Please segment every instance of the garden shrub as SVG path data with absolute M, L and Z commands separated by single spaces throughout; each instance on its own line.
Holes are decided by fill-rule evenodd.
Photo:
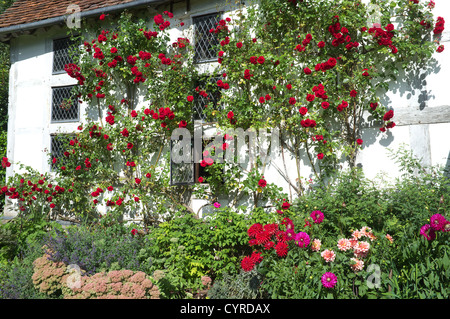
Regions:
M 45 294 L 50 298 L 79 299 L 159 299 L 159 289 L 145 273 L 140 271 L 124 270 L 113 270 L 106 273 L 102 272 L 95 273 L 92 277 L 81 271 L 75 274 L 70 274 L 68 265 L 63 262 L 53 262 L 50 255 L 47 250 L 42 257 L 37 258 L 34 262 L 34 273 L 32 277 L 34 286 L 41 292 Z M 74 275 L 74 279 L 70 278 Z
M 27 248 L 23 249 L 12 259 L 8 260 L 8 262 L 0 265 L 0 299 L 43 299 L 48 298 L 48 295 L 40 292 L 34 286 L 32 277 L 34 272 L 33 266 L 33 262 L 42 255 L 42 243 L 38 242 L 29 242 Z
M 139 271 L 135 272 L 130 270 L 114 270 L 106 273 L 100 272 L 92 276 L 81 276 L 81 280 L 80 287 L 70 288 L 66 286 L 63 290 L 65 299 L 159 299 L 160 293 L 158 287 L 154 284 L 149 276 L 143 272 Z M 67 279 L 67 275 L 62 278 L 63 283 Z
M 253 251 L 241 260 L 241 266 L 244 271 L 255 270 L 264 275 L 263 289 L 273 298 L 449 298 L 449 240 L 450 223 L 448 219 L 450 184 L 444 168 L 434 167 L 423 167 L 418 159 L 413 157 L 410 152 L 400 149 L 400 170 L 406 172 L 392 184 L 382 186 L 374 180 L 368 180 L 360 170 L 343 171 L 335 175 L 326 183 L 316 185 L 291 205 L 289 210 L 283 212 L 276 223 L 252 225 L 248 230 L 249 243 Z M 333 280 L 324 282 L 327 277 Z
M 152 245 L 144 238 L 142 238 L 138 235 L 133 235 L 130 230 L 125 234 L 122 227 L 116 226 L 115 228 L 104 228 L 84 226 L 70 226 L 63 230 L 57 230 L 54 235 L 49 235 L 45 242 L 46 246 L 50 249 L 49 258 L 53 261 L 68 264 L 76 264 L 82 269 L 91 275 L 101 271 L 125 269 L 146 271 L 151 264 L 151 260 L 145 254 L 145 249 L 146 245 Z
M 267 297 L 261 287 L 261 284 L 263 280 L 263 276 L 253 269 L 252 271 L 247 272 L 241 271 L 237 274 L 224 274 L 222 278 L 215 281 L 208 293 L 208 298 L 213 299 L 257 299 Z
M 46 252 L 42 257 L 37 258 L 33 263 L 34 268 L 34 272 L 32 277 L 33 283 L 38 290 L 42 293 L 46 294 L 50 297 L 60 297 L 62 294 L 62 290 L 64 283 L 62 282 L 62 278 L 66 272 L 68 266 L 63 262 L 54 262 L 50 260 L 49 256 Z

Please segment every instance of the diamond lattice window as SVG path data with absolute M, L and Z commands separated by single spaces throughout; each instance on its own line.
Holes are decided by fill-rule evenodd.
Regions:
M 212 14 L 195 17 L 193 19 L 194 28 L 195 50 L 195 55 L 194 59 L 196 63 L 207 62 L 217 60 L 217 56 L 216 47 L 219 43 L 217 34 L 209 32 L 211 29 L 215 29 L 217 25 L 221 18 L 221 13 Z
M 172 160 L 175 155 L 173 150 L 177 143 L 181 143 L 182 140 L 179 141 L 175 140 L 171 140 L 170 146 L 171 150 L 170 174 L 170 182 L 172 186 L 181 185 L 188 185 L 194 183 L 195 166 L 193 162 L 193 157 L 187 162 L 183 162 L 179 163 Z M 192 147 L 193 141 L 191 141 L 191 151 Z
M 52 171 L 56 170 L 57 167 L 60 167 L 64 165 L 65 159 L 66 157 L 64 153 L 68 151 L 68 147 L 70 140 L 74 140 L 75 136 L 74 134 L 60 134 L 56 135 L 51 135 L 51 143 L 50 148 L 51 156 L 52 160 L 56 158 L 56 163 L 52 162 L 51 167 Z
M 51 122 L 73 122 L 79 120 L 79 106 L 78 99 L 73 95 L 72 90 L 73 86 L 66 86 L 62 87 L 56 87 L 52 88 L 52 107 Z
M 196 87 L 198 87 L 200 91 L 206 91 L 207 96 L 199 94 L 195 95 L 193 110 L 193 114 L 194 120 L 207 120 L 205 112 L 204 113 L 205 108 L 211 108 L 215 110 L 218 109 L 218 103 L 221 97 L 221 93 L 219 88 L 217 85 L 217 81 L 223 78 L 220 76 L 215 76 L 211 77 L 206 77 L 199 81 Z
M 57 39 L 53 40 L 53 73 L 63 72 L 66 64 L 72 63 L 72 59 L 70 55 L 70 47 L 74 44 L 69 37 L 65 38 Z

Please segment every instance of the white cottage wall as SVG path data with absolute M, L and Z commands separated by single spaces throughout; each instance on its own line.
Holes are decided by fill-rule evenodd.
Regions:
M 395 150 L 402 144 L 408 144 L 417 156 L 423 159 L 423 164 L 450 166 L 450 105 L 448 101 L 450 80 L 450 33 L 447 28 L 441 38 L 441 43 L 447 47 L 443 52 L 432 55 L 435 60 L 429 70 L 421 70 L 421 73 L 401 76 L 396 82 L 392 83 L 390 91 L 381 97 L 382 103 L 394 109 L 397 126 L 386 133 L 379 134 L 379 127 L 364 128 L 362 135 L 364 142 L 362 150 L 357 158 L 357 165 L 362 166 L 368 178 L 383 174 L 391 179 L 400 175 L 394 160 L 388 158 L 387 148 Z M 65 29 L 55 26 L 45 32 L 41 30 L 32 35 L 23 35 L 11 40 L 11 68 L 10 72 L 8 144 L 7 157 L 16 163 L 20 162 L 42 172 L 49 172 L 48 157 L 45 151 L 50 149 L 50 134 L 58 132 L 75 132 L 79 122 L 63 124 L 52 124 L 50 120 L 51 86 L 57 86 L 75 84 L 75 81 L 65 74 L 52 75 L 52 39 L 65 35 Z M 280 154 L 264 172 L 266 180 L 281 185 L 287 194 L 296 195 L 283 174 L 293 183 L 297 183 L 297 163 L 285 152 L 285 164 Z M 206 0 L 191 3 L 191 12 L 186 12 L 186 6 L 182 4 L 174 4 L 175 18 L 185 22 L 185 27 L 181 29 L 173 28 L 170 34 L 173 41 L 178 37 L 188 34 L 192 24 L 191 16 L 210 13 L 218 10 L 222 1 L 211 2 Z M 450 22 L 450 1 L 436 1 L 435 13 Z M 301 179 L 306 180 L 312 177 L 310 164 L 306 156 L 302 156 L 300 165 Z M 203 199 L 193 199 L 191 205 L 196 213 L 207 202 Z M 20 171 L 17 164 L 13 164 L 7 171 L 7 178 Z M 15 214 L 11 208 L 11 203 L 7 200 L 4 214 Z M 82 122 L 84 112 L 81 107 Z

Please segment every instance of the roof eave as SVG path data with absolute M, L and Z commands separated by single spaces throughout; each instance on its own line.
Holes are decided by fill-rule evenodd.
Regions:
M 69 13 L 61 16 L 51 18 L 28 23 L 10 26 L 8 27 L 0 28 L 0 42 L 4 42 L 8 41 L 12 37 L 9 35 L 16 33 L 22 33 L 28 31 L 59 24 L 66 23 Z M 110 13 L 120 11 L 137 7 L 142 6 L 166 3 L 170 3 L 170 0 L 137 0 L 131 2 L 110 6 L 95 9 L 87 11 L 83 11 L 79 13 L 81 19 L 86 18 L 97 16 L 104 13 Z

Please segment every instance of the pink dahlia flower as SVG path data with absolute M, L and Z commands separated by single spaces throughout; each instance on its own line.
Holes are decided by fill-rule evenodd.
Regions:
M 436 231 L 443 231 L 446 224 L 446 218 L 440 214 L 434 214 L 430 219 L 430 224 L 432 228 Z
M 350 265 L 353 271 L 357 272 L 362 270 L 364 266 L 364 262 L 363 261 L 356 258 L 351 258 L 352 263 Z
M 321 240 L 317 239 L 314 239 L 311 245 L 311 250 L 314 251 L 318 252 L 320 250 L 321 246 Z
M 340 251 L 346 251 L 352 248 L 352 244 L 350 240 L 345 238 L 340 238 L 337 244 L 337 245 Z
M 304 232 L 298 232 L 295 237 L 295 241 L 297 242 L 298 246 L 302 248 L 306 248 L 309 244 L 310 242 L 310 238 L 308 234 Z
M 430 241 L 430 240 L 434 240 L 436 236 L 435 230 L 432 228 L 430 224 L 425 224 L 427 225 L 423 225 L 420 230 L 420 234 L 426 238 L 426 239 Z
M 326 249 L 321 254 L 322 257 L 324 258 L 326 262 L 333 262 L 335 259 L 336 255 L 332 250 Z
M 328 272 L 327 272 L 323 274 L 321 278 L 322 285 L 326 288 L 334 288 L 337 283 L 337 277 L 334 273 Z
M 321 211 L 317 210 L 318 211 L 313 211 L 310 215 L 311 218 L 313 219 L 314 223 L 319 224 L 324 220 L 324 215 Z

